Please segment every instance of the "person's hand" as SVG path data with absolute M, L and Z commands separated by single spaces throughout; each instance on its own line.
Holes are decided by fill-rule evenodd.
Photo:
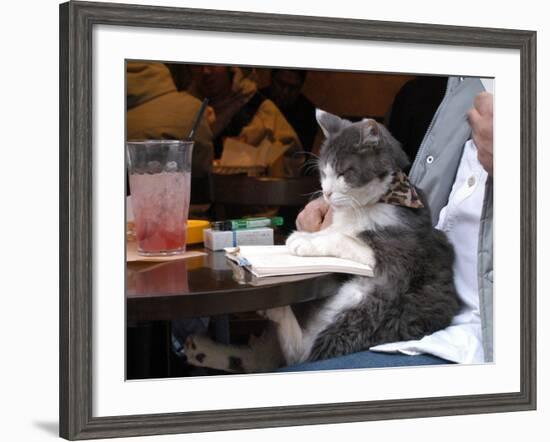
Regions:
M 305 207 L 299 214 L 296 220 L 296 226 L 299 231 L 316 232 L 329 226 L 332 222 L 332 210 L 329 204 L 322 197 L 308 203 Z
M 472 138 L 478 150 L 478 160 L 491 177 L 493 174 L 493 95 L 487 92 L 482 92 L 476 96 L 474 103 L 474 107 L 468 111 L 468 118 L 472 131 Z

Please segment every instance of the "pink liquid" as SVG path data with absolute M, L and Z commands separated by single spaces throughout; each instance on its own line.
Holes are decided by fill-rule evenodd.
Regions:
M 190 192 L 190 173 L 172 172 L 164 172 L 156 174 L 130 174 L 130 184 L 138 245 L 138 252 L 145 254 L 169 254 L 185 251 L 186 237 L 186 223 L 188 215 Z

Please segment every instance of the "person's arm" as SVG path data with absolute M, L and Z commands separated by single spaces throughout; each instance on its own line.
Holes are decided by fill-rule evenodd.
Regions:
M 468 119 L 472 129 L 472 138 L 478 150 L 478 160 L 491 177 L 493 174 L 493 95 L 487 92 L 482 92 L 475 97 L 474 106 L 468 113 Z
M 296 226 L 299 231 L 312 232 L 316 232 L 324 229 L 332 223 L 332 210 L 327 202 L 322 197 L 308 203 L 299 214 L 296 220 Z
M 249 124 L 242 129 L 239 138 L 248 144 L 255 146 L 259 146 L 264 140 L 268 140 L 272 144 L 273 152 L 282 152 L 283 156 L 270 163 L 269 175 L 274 176 L 280 176 L 291 177 L 300 175 L 304 160 L 301 143 L 297 134 L 281 112 L 271 100 L 266 99 L 260 106 Z

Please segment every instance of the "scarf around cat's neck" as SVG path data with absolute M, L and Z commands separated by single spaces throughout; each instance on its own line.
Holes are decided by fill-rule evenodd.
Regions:
M 397 170 L 392 173 L 392 179 L 389 185 L 388 191 L 380 198 L 379 202 L 390 204 L 398 205 L 411 208 L 423 208 L 424 206 L 420 199 L 416 190 L 409 180 L 408 176 L 402 170 Z

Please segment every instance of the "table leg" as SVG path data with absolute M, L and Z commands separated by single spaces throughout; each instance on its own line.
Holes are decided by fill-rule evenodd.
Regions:
M 215 334 L 216 341 L 225 344 L 229 344 L 230 342 L 229 318 L 230 316 L 226 314 L 224 315 L 215 316 L 214 320 Z
M 136 379 L 159 378 L 170 376 L 170 354 L 171 350 L 170 343 L 171 330 L 170 325 L 170 321 L 143 321 L 141 322 L 131 322 L 127 324 L 126 361 L 126 373 L 127 379 Z

